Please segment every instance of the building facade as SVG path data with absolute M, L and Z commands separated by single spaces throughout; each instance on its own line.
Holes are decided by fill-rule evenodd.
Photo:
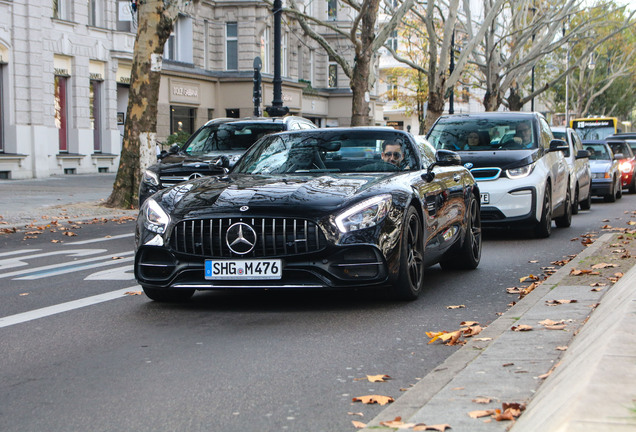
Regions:
M 132 10 L 130 0 L 0 0 L 0 179 L 34 178 L 77 173 L 117 172 L 128 99 L 136 26 L 136 15 Z M 175 24 L 174 31 L 165 46 L 158 106 L 158 140 L 163 141 L 180 130 L 189 134 L 213 117 L 251 117 L 254 112 L 253 93 L 254 59 L 259 56 L 262 62 L 262 102 L 258 108 L 262 111 L 273 99 L 273 18 L 271 10 L 265 2 L 253 0 L 216 1 L 200 0 L 186 3 Z M 350 124 L 351 98 L 348 79 L 315 42 L 304 35 L 292 20 L 284 20 L 282 32 L 282 51 L 283 101 L 291 113 L 309 118 L 320 126 L 346 126 Z M 313 2 L 309 13 L 320 18 L 337 22 L 337 16 L 329 6 L 332 2 Z M 371 112 L 373 123 L 383 124 L 382 105 L 372 91 Z

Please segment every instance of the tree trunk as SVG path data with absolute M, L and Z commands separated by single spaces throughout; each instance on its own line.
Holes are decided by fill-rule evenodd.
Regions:
M 112 192 L 105 204 L 110 207 L 127 208 L 135 208 L 138 203 L 138 189 L 143 169 L 156 161 L 157 106 L 161 74 L 161 56 L 165 43 L 173 29 L 175 12 L 166 10 L 163 0 L 148 0 L 139 3 L 137 36 L 135 42 L 129 97 L 120 162 Z M 151 64 L 153 56 L 156 64 Z
M 352 111 L 351 126 L 367 126 L 370 122 L 370 108 L 368 99 L 369 73 L 369 57 L 358 58 L 358 60 L 353 67 L 353 77 L 351 78 L 350 87 L 352 91 Z
M 438 92 L 430 91 L 428 101 L 428 105 L 424 122 L 424 129 L 423 134 L 427 133 L 438 118 L 443 114 L 445 102 L 443 95 Z
M 520 95 L 514 87 L 511 87 L 509 95 L 507 99 L 508 103 L 508 107 L 510 111 L 521 111 L 523 107 L 524 104 L 522 99 Z
M 493 88 L 488 90 L 485 94 L 483 100 L 483 105 L 486 112 L 496 111 L 502 103 L 501 97 L 499 95 L 499 89 L 494 85 Z

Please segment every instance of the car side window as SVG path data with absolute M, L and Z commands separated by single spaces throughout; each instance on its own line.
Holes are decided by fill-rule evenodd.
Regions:
M 580 137 L 575 133 L 571 133 L 574 145 L 574 148 L 576 152 L 583 149 L 582 143 Z
M 547 122 L 544 118 L 539 118 L 540 130 L 540 138 L 539 147 L 543 147 L 546 150 L 548 150 L 553 136 L 550 128 Z
M 417 136 L 414 140 L 415 142 L 415 146 L 419 151 L 422 157 L 422 162 L 425 167 L 429 166 L 431 164 L 435 161 L 435 152 L 434 148 L 425 138 L 421 136 Z

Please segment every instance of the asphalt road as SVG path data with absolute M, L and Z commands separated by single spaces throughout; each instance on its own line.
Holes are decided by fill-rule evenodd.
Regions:
M 142 295 L 124 295 L 140 291 L 132 276 L 132 222 L 84 225 L 70 229 L 78 235 L 69 237 L 56 230 L 25 239 L 25 233 L 0 235 L 0 431 L 15 431 L 353 431 L 351 420 L 368 421 L 381 411 L 383 407 L 352 402 L 352 398 L 373 393 L 396 398 L 456 350 L 440 344 L 427 345 L 426 331 L 456 330 L 462 321 L 473 320 L 487 326 L 517 297 L 506 294 L 505 288 L 520 285 L 519 278 L 531 274 L 540 275 L 551 262 L 582 251 L 581 236 L 627 219 L 624 212 L 636 209 L 636 195 L 627 195 L 612 205 L 595 200 L 591 210 L 576 215 L 569 229 L 554 229 L 550 239 L 537 240 L 521 232 L 487 232 L 480 267 L 474 271 L 443 272 L 438 265 L 426 270 L 427 288 L 418 301 L 408 303 L 396 302 L 374 292 L 198 292 L 189 303 L 176 305 L 153 303 Z M 369 383 L 364 376 L 386 374 L 392 378 L 385 383 Z M 447 309 L 451 305 L 466 305 L 460 309 Z

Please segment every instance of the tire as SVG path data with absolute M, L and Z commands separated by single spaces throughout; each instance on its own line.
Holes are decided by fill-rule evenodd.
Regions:
M 634 194 L 636 194 L 636 171 L 632 176 L 632 181 L 628 189 L 629 193 Z
M 610 193 L 604 196 L 604 201 L 606 202 L 610 202 L 612 203 L 616 201 L 617 194 L 616 189 L 616 183 L 614 180 L 614 183 L 610 192 Z
M 579 196 L 580 198 L 579 191 L 579 186 L 577 182 L 574 199 L 572 201 L 572 215 L 577 215 L 579 212 Z
M 143 290 L 147 297 L 154 301 L 161 302 L 182 302 L 187 300 L 191 298 L 196 290 L 192 289 L 161 289 L 153 288 L 142 286 Z
M 482 238 L 480 212 L 477 200 L 472 194 L 467 209 L 468 213 L 467 222 L 465 235 L 460 244 L 456 244 L 444 257 L 440 262 L 440 266 L 445 270 L 452 269 L 464 269 L 469 270 L 477 268 L 480 262 L 482 245 Z
M 422 291 L 424 268 L 424 255 L 422 223 L 417 212 L 413 207 L 409 207 L 403 224 L 401 244 L 399 274 L 397 281 L 392 285 L 392 293 L 395 298 L 403 300 L 416 300 Z
M 616 197 L 617 200 L 622 198 L 623 194 L 622 189 L 622 183 L 620 179 L 619 181 L 618 188 L 617 192 Z
M 566 228 L 571 226 L 572 215 L 572 211 L 571 192 L 568 187 L 566 195 L 566 201 L 564 205 L 564 215 L 555 218 L 555 223 L 557 227 L 562 228 Z
M 539 221 L 534 230 L 535 236 L 538 238 L 547 238 L 551 235 L 552 223 L 552 214 L 551 193 L 551 189 L 549 184 L 548 184 L 545 191 L 542 206 L 541 220 Z
M 588 190 L 588 198 L 580 202 L 580 208 L 583 210 L 590 210 L 592 202 L 592 199 L 591 190 Z

